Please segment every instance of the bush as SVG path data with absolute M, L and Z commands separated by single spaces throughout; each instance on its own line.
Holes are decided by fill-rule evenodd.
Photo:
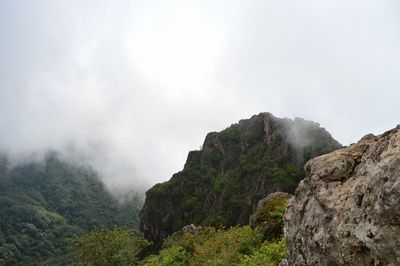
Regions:
M 173 246 L 173 247 L 166 249 L 162 250 L 159 255 L 153 255 L 148 257 L 143 264 L 145 266 L 173 266 L 188 265 L 190 257 L 188 253 L 183 247 L 179 246 Z
M 284 259 L 287 255 L 287 250 L 285 240 L 283 237 L 277 242 L 266 242 L 261 246 L 259 250 L 255 252 L 251 255 L 244 255 L 241 259 L 239 265 L 244 266 L 257 266 L 261 265 L 270 266 L 274 266 L 278 265 L 280 261 Z
M 238 265 L 241 258 L 245 255 L 250 255 L 259 249 L 262 242 L 262 233 L 257 229 L 252 229 L 247 225 L 242 227 L 234 227 L 227 230 L 223 229 L 217 229 L 210 227 L 205 227 L 200 231 L 196 233 L 180 233 L 173 235 L 165 240 L 163 248 L 158 255 L 151 256 L 144 261 L 144 265 L 148 266 L 159 265 Z
M 273 169 L 273 173 L 272 177 L 273 181 L 280 185 L 284 191 L 291 193 L 293 193 L 299 180 L 301 175 L 302 177 L 302 173 L 296 169 L 296 167 L 290 164 L 287 167 L 283 168 L 277 168 Z
M 112 265 L 117 266 L 132 265 L 139 262 L 138 256 L 150 243 L 142 237 L 134 237 L 129 230 L 115 228 L 115 229 L 109 231 L 101 230 L 95 230 L 87 234 L 71 239 L 70 242 L 75 249 L 77 254 L 82 261 L 94 266 L 101 266 Z
M 193 265 L 233 265 L 239 262 L 241 256 L 248 254 L 252 254 L 252 252 L 258 248 L 262 241 L 262 233 L 256 229 L 254 230 L 247 226 L 241 227 L 234 227 L 226 231 L 221 229 L 216 231 L 213 236 L 200 245 L 196 245 L 193 260 Z
M 290 196 L 283 196 L 282 198 L 272 199 L 265 201 L 263 206 L 254 214 L 250 218 L 250 224 L 254 227 L 259 227 L 263 231 L 265 239 L 269 239 L 280 238 L 284 232 L 282 232 L 283 226 L 283 217 L 289 197 Z

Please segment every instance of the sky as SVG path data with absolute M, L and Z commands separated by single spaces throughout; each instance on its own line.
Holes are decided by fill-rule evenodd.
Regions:
M 19 0 L 1 0 L 0 5 L 0 149 L 20 157 L 50 149 L 61 151 L 76 160 L 88 162 L 97 169 L 108 186 L 113 189 L 144 187 L 167 180 L 184 165 L 188 151 L 200 148 L 208 132 L 221 130 L 240 120 L 262 112 L 270 112 L 279 117 L 300 117 L 320 123 L 341 143 L 347 145 L 356 141 L 368 132 L 378 134 L 399 125 L 400 81 L 400 2 L 385 0 L 321 1 L 315 0 L 293 1 L 284 0 L 242 1 L 232 0 L 204 1 L 58 0 L 23 1 Z

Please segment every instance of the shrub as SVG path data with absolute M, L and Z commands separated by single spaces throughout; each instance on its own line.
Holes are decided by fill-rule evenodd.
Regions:
M 150 256 L 144 261 L 143 265 L 146 266 L 173 266 L 188 265 L 190 257 L 188 253 L 183 247 L 179 246 L 174 246 L 163 250 L 161 250 L 159 255 L 154 255 Z
M 227 230 L 223 229 L 217 229 L 210 227 L 205 227 L 200 231 L 196 233 L 190 233 L 176 234 L 171 236 L 164 241 L 163 248 L 158 255 L 154 255 L 145 260 L 144 265 L 148 266 L 161 265 L 237 265 L 244 255 L 250 255 L 259 249 L 262 242 L 262 232 L 257 229 L 252 229 L 247 225 L 242 227 L 233 227 Z
M 288 200 L 290 196 L 282 196 L 281 198 L 269 199 L 263 203 L 263 206 L 255 213 L 250 217 L 250 224 L 254 227 L 259 227 L 263 231 L 265 239 L 269 239 L 280 238 L 282 235 L 283 221 L 283 217 Z
M 129 230 L 116 228 L 110 231 L 100 230 L 95 230 L 87 234 L 71 239 L 70 242 L 75 249 L 77 254 L 81 260 L 90 265 L 97 266 L 113 265 L 118 266 L 131 265 L 139 261 L 138 255 L 142 252 L 144 248 L 150 245 L 148 241 L 141 237 L 134 237 Z
M 195 250 L 192 265 L 232 265 L 238 263 L 242 255 L 246 254 L 250 254 L 257 249 L 262 241 L 262 233 L 256 229 L 254 230 L 247 226 L 241 227 L 234 227 L 226 231 L 221 229 L 216 231 L 214 235 L 201 244 L 195 246 Z
M 239 265 L 244 266 L 257 266 L 261 265 L 268 266 L 277 266 L 281 260 L 283 260 L 287 255 L 287 250 L 285 240 L 283 237 L 277 242 L 266 242 L 261 246 L 259 250 L 255 252 L 251 255 L 244 255 L 241 259 Z

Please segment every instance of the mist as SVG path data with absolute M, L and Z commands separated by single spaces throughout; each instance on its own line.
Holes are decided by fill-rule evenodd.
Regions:
M 261 112 L 269 112 L 278 117 L 299 117 L 317 122 L 327 129 L 339 142 L 346 145 L 356 141 L 366 133 L 381 133 L 399 123 L 400 77 L 400 19 L 397 13 L 400 6 L 399 1 L 343 1 L 325 2 L 310 0 L 300 2 L 286 1 L 84 1 L 16 1 L 6 0 L 0 2 L 0 123 L 1 127 L 0 150 L 20 158 L 53 150 L 60 151 L 67 159 L 87 163 L 97 169 L 107 186 L 114 191 L 129 188 L 145 187 L 167 180 L 183 167 L 188 151 L 199 148 L 208 132 L 221 130 L 233 123 Z

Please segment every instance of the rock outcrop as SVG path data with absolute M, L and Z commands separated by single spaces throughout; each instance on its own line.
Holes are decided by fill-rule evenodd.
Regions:
M 201 150 L 190 152 L 183 170 L 172 177 L 169 181 L 156 185 L 147 191 L 145 203 L 141 213 L 140 229 L 147 239 L 160 243 L 160 241 L 188 224 L 219 226 L 243 225 L 248 223 L 250 215 L 256 210 L 258 201 L 274 191 L 282 191 L 292 193 L 300 180 L 304 177 L 303 168 L 306 161 L 315 156 L 327 153 L 342 146 L 326 131 L 316 123 L 298 118 L 294 120 L 277 118 L 268 113 L 262 113 L 247 120 L 243 120 L 220 132 L 212 132 L 207 135 Z
M 292 195 L 288 193 L 282 192 L 275 192 L 270 194 L 266 197 L 258 202 L 257 208 L 255 213 L 250 217 L 249 224 L 253 229 L 257 227 L 262 230 L 264 236 L 264 240 L 272 240 L 282 236 L 282 232 L 283 226 L 283 222 L 282 217 L 285 211 L 286 206 L 289 199 Z
M 285 216 L 285 226 L 284 230 L 289 252 L 288 260 L 281 265 L 315 265 L 400 265 L 400 125 L 398 127 L 379 136 L 367 135 L 357 143 L 350 146 L 310 160 L 305 167 L 306 177 L 299 185 L 293 198 L 289 201 Z
M 186 234 L 197 235 L 203 231 L 205 229 L 201 226 L 196 226 L 192 224 L 184 226 L 181 230 L 174 233 L 169 237 L 175 238 L 173 237 L 179 237 Z

